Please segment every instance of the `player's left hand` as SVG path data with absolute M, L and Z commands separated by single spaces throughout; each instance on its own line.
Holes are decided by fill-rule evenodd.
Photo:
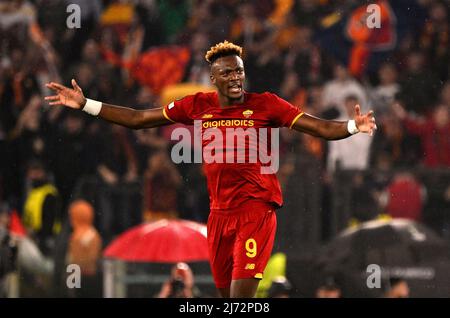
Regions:
M 371 109 L 367 114 L 361 114 L 361 112 L 360 105 L 356 105 L 355 108 L 355 114 L 354 118 L 356 125 L 360 132 L 367 133 L 371 136 L 373 136 L 374 132 L 377 128 L 375 121 L 374 113 Z

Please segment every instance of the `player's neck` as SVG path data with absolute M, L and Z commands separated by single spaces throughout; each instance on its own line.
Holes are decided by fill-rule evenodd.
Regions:
M 243 93 L 240 98 L 236 99 L 233 99 L 223 95 L 219 94 L 218 93 L 218 97 L 219 103 L 221 108 L 229 107 L 230 106 L 244 103 L 245 99 L 245 97 Z

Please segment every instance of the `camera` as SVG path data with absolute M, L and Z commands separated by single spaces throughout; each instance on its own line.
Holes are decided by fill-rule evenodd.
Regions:
M 177 297 L 182 296 L 182 293 L 185 287 L 185 285 L 182 279 L 180 278 L 174 278 L 171 283 L 171 288 L 172 292 L 171 293 L 171 297 Z

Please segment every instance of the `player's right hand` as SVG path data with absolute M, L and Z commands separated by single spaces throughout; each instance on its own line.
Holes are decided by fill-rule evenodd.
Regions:
M 45 85 L 54 91 L 57 95 L 47 96 L 46 95 L 45 100 L 49 101 L 49 105 L 63 105 L 71 108 L 78 109 L 82 109 L 86 103 L 86 99 L 83 94 L 82 90 L 78 85 L 73 78 L 71 82 L 73 89 L 69 88 L 57 83 L 52 82 Z

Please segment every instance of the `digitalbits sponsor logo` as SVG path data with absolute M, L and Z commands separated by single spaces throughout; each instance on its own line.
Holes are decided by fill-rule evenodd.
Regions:
M 279 128 L 254 128 L 255 120 L 247 119 L 232 119 L 226 120 L 225 119 L 205 121 L 198 120 L 194 121 L 193 137 L 190 130 L 183 127 L 179 127 L 173 130 L 171 136 L 171 140 L 176 141 L 171 151 L 171 158 L 174 163 L 222 163 L 230 164 L 239 163 L 247 164 L 245 163 L 259 164 L 261 174 L 273 174 L 277 172 L 279 168 Z M 251 116 L 250 111 L 245 114 Z

